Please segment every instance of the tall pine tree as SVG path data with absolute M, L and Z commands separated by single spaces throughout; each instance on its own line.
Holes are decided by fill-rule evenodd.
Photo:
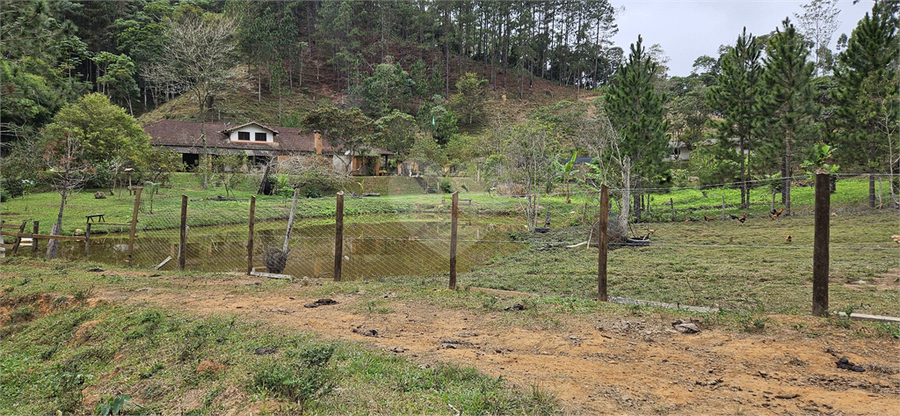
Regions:
M 711 87 L 707 95 L 709 106 L 721 114 L 723 118 L 713 123 L 719 134 L 720 141 L 737 137 L 740 156 L 741 202 L 743 208 L 748 208 L 750 203 L 748 183 L 749 174 L 749 153 L 752 147 L 754 128 L 759 121 L 761 112 L 758 103 L 758 97 L 760 93 L 762 68 L 760 61 L 761 49 L 755 37 L 744 29 L 734 47 L 729 48 L 722 58 L 716 86 Z
M 767 93 L 763 98 L 770 115 L 770 137 L 780 137 L 782 141 L 781 173 L 782 179 L 782 202 L 785 206 L 785 215 L 791 212 L 790 196 L 795 142 L 803 135 L 805 127 L 809 127 L 810 116 L 815 110 L 813 98 L 812 82 L 815 72 L 815 64 L 808 60 L 809 52 L 804 39 L 797 31 L 788 18 L 783 23 L 783 30 L 777 28 L 775 34 L 769 40 L 764 61 L 765 69 L 763 77 Z
M 869 207 L 875 207 L 875 173 L 891 163 L 893 156 L 887 157 L 891 139 L 896 141 L 898 114 L 898 78 L 897 63 L 900 50 L 898 43 L 898 18 L 896 8 L 891 9 L 885 2 L 876 2 L 871 13 L 860 20 L 849 41 L 847 48 L 839 57 L 839 64 L 835 72 L 838 86 L 833 95 L 838 104 L 836 114 L 841 124 L 841 146 L 855 151 L 842 152 L 849 162 L 862 165 L 869 174 Z
M 642 39 L 639 35 L 637 43 L 631 45 L 631 52 L 626 61 L 619 69 L 607 96 L 605 108 L 613 128 L 617 130 L 620 138 L 619 149 L 622 155 L 628 157 L 633 163 L 633 169 L 635 188 L 640 189 L 663 173 L 668 167 L 664 160 L 670 151 L 668 130 L 669 124 L 666 118 L 665 95 L 656 91 L 654 84 L 658 67 L 642 44 Z M 635 201 L 640 196 L 640 192 L 635 192 Z

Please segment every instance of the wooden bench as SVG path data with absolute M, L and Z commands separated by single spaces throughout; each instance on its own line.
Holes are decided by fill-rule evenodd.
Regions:
M 86 218 L 86 222 L 94 222 L 95 219 L 98 222 L 105 222 L 104 214 L 94 214 L 92 215 L 87 215 Z

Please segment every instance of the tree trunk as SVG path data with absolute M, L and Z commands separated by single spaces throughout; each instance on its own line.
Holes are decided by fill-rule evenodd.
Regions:
M 791 164 L 791 135 L 790 131 L 785 137 L 785 154 L 783 162 L 782 194 L 782 201 L 785 207 L 784 210 L 785 215 L 790 215 L 791 213 L 790 193 L 791 189 L 791 177 L 792 173 Z
M 208 189 L 208 182 L 209 158 L 207 146 L 207 142 L 205 130 L 205 119 L 201 113 L 201 135 L 203 150 L 203 161 L 202 159 L 203 166 L 201 170 L 202 180 L 202 187 L 204 190 Z
M 629 215 L 630 215 L 631 185 L 631 163 L 629 158 L 626 155 L 623 159 L 621 164 L 622 168 L 622 177 L 623 181 L 622 192 L 621 212 L 619 213 L 618 222 L 622 230 L 628 229 Z
M 61 202 L 59 211 L 57 221 L 52 227 L 50 235 L 61 235 L 61 229 L 64 209 L 67 197 L 67 191 L 64 189 L 61 193 Z M 55 239 L 51 239 L 48 243 L 46 254 L 47 258 L 52 259 L 57 259 L 59 240 Z
M 875 170 L 874 166 L 870 166 L 869 179 L 869 208 L 875 208 L 876 206 L 875 180 Z

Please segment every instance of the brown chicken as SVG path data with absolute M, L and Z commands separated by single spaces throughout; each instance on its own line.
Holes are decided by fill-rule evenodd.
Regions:
M 740 217 L 733 214 L 729 214 L 730 218 L 733 220 L 737 220 L 741 222 L 743 224 L 747 218 L 748 214 L 746 211 L 745 213 L 741 216 Z
M 689 216 L 685 218 L 685 222 L 693 222 L 698 221 L 694 218 Z
M 786 241 L 787 243 L 791 243 L 792 241 L 792 237 L 791 235 L 787 235 L 786 237 Z
M 784 211 L 784 208 L 782 208 L 778 210 L 772 210 L 770 215 L 773 220 L 782 215 Z
M 710 221 L 714 221 L 715 219 L 715 218 L 707 216 L 704 216 L 704 220 L 708 222 Z

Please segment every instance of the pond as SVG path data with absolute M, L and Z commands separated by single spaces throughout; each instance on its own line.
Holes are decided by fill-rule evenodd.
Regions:
M 449 261 L 451 221 L 426 218 L 380 221 L 376 218 L 344 218 L 342 278 L 347 280 L 394 276 L 409 276 L 449 274 Z M 186 249 L 186 270 L 214 272 L 247 272 L 248 225 L 196 227 L 189 228 Z M 287 265 L 283 273 L 298 277 L 332 278 L 334 269 L 335 223 L 297 220 L 292 230 Z M 508 255 L 524 247 L 523 243 L 512 241 L 508 233 L 523 227 L 487 218 L 469 218 L 458 223 L 457 272 L 464 272 L 497 256 Z M 134 268 L 152 269 L 170 256 L 171 258 L 160 270 L 176 270 L 180 237 L 177 229 L 137 231 L 134 252 Z M 127 264 L 128 233 L 105 234 L 91 234 L 88 260 L 119 265 Z M 257 271 L 265 271 L 266 252 L 270 249 L 281 249 L 285 238 L 286 220 L 262 222 L 255 224 L 253 264 Z M 82 242 L 60 241 L 59 257 L 67 259 L 84 259 L 84 246 Z M 31 249 L 24 249 L 19 254 L 30 255 Z

